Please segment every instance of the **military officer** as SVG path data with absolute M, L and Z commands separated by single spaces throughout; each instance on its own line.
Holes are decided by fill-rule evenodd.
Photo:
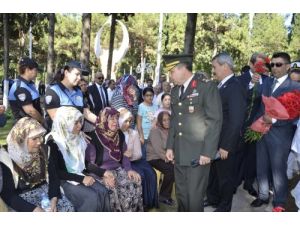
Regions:
M 170 161 L 174 160 L 175 168 L 175 180 L 176 194 L 178 205 L 178 211 L 203 211 L 203 200 L 207 186 L 211 159 L 215 157 L 222 121 L 222 116 L 221 99 L 216 84 L 211 82 L 206 82 L 197 74 L 193 75 L 192 70 L 192 55 L 164 55 L 163 57 L 171 79 L 176 85 L 171 92 L 171 107 L 172 111 L 170 127 L 167 145 L 166 158 Z
M 21 118 L 27 116 L 31 117 L 37 120 L 41 123 L 45 122 L 42 115 L 42 110 L 40 104 L 40 96 L 38 91 L 35 86 L 34 81 L 37 77 L 38 65 L 33 59 L 26 57 L 22 57 L 19 62 L 19 71 L 20 75 L 13 84 L 10 89 L 8 98 L 14 117 L 16 121 Z

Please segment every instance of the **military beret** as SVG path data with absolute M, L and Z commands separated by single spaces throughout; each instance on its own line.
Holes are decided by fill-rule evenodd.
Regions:
M 187 64 L 187 65 L 191 66 L 193 61 L 193 55 L 191 54 L 176 54 L 172 55 L 164 55 L 162 56 L 165 63 L 165 67 L 167 71 L 169 71 L 175 67 L 177 65 L 181 63 Z

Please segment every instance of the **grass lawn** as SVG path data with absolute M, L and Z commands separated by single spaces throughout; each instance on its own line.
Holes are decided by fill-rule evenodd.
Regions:
M 8 134 L 12 127 L 13 121 L 13 119 L 9 119 L 4 127 L 0 128 L 0 145 L 2 145 L 6 144 L 6 138 Z

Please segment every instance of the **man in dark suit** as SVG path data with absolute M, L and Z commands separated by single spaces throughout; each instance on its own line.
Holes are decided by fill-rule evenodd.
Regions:
M 99 112 L 104 108 L 109 105 L 107 90 L 104 86 L 103 83 L 104 79 L 104 75 L 100 72 L 95 73 L 95 77 L 94 84 L 88 87 L 89 98 L 92 103 L 92 106 L 93 112 L 95 115 L 99 115 Z
M 204 82 L 199 75 L 192 75 L 192 55 L 167 55 L 163 56 L 172 81 L 177 85 L 171 90 L 171 106 L 172 112 L 169 133 L 167 143 L 166 157 L 169 162 L 175 160 L 175 168 L 174 166 L 176 194 L 178 205 L 178 211 L 203 211 L 203 200 L 207 186 L 210 164 L 216 153 L 218 140 L 222 122 L 222 113 L 220 96 L 216 85 L 212 82 Z
M 259 109 L 261 102 L 261 93 L 262 85 L 268 76 L 264 74 L 259 74 L 256 72 L 255 65 L 258 62 L 263 62 L 267 70 L 268 66 L 267 61 L 267 56 L 261 53 L 254 53 L 251 57 L 249 63 L 249 70 L 245 71 L 241 75 L 237 77 L 240 82 L 244 87 L 247 92 L 247 110 L 244 122 L 240 140 L 237 154 L 236 167 L 236 189 L 240 184 L 244 180 L 243 188 L 248 191 L 250 195 L 257 197 L 257 192 L 253 186 L 253 184 L 256 178 L 256 142 L 252 142 L 250 143 L 245 141 L 244 137 L 246 129 L 254 122 L 253 120 Z
M 271 173 L 273 184 L 274 193 L 273 200 L 273 211 L 278 212 L 285 211 L 285 207 L 288 191 L 287 166 L 287 161 L 294 133 L 293 120 L 277 120 L 265 114 L 264 106 L 262 103 L 256 118 L 262 116 L 265 123 L 273 124 L 270 129 L 257 143 L 257 177 L 259 189 L 259 193 L 258 198 L 254 200 L 251 204 L 252 207 L 258 207 L 269 202 L 269 174 Z M 300 84 L 291 80 L 288 76 L 288 72 L 290 68 L 290 57 L 286 52 L 273 53 L 271 63 L 272 73 L 274 77 L 267 78 L 263 85 L 262 94 L 268 96 L 278 97 L 288 92 L 295 90 L 300 90 Z
M 231 211 L 232 200 L 235 186 L 234 187 L 235 174 L 234 167 L 236 158 L 235 154 L 237 150 L 237 146 L 246 110 L 246 92 L 238 80 L 234 75 L 233 70 L 233 61 L 231 57 L 228 53 L 222 52 L 214 57 L 212 60 L 212 72 L 216 79 L 220 82 L 218 86 L 222 102 L 223 120 L 218 149 L 218 154 L 221 160 L 213 162 L 211 168 L 209 178 L 209 184 L 207 190 L 207 201 L 213 204 L 217 207 L 216 212 L 222 212 Z

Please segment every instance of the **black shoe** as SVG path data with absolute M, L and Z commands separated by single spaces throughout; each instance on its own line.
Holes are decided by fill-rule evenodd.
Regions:
M 169 198 L 170 199 L 161 199 L 158 201 L 162 203 L 170 206 L 174 206 L 175 205 L 175 201 L 173 199 Z
M 214 208 L 217 208 L 218 204 L 207 201 L 209 200 L 204 200 L 203 203 L 203 207 L 207 207 L 210 206 Z
M 248 192 L 251 196 L 258 197 L 258 194 L 256 190 L 251 186 L 249 188 L 245 188 L 244 186 L 244 189 L 248 191 Z
M 259 198 L 256 198 L 251 204 L 252 207 L 259 207 L 263 205 L 264 204 L 268 204 L 269 202 L 269 200 L 263 200 Z

